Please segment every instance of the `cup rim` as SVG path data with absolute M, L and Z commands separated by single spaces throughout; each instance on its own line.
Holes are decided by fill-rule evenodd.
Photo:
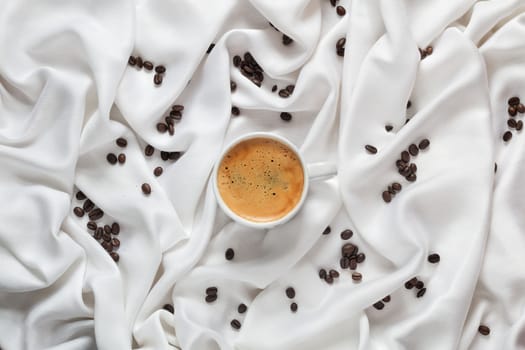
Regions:
M 274 133 L 268 132 L 250 132 L 234 139 L 224 148 L 214 166 L 212 179 L 214 192 L 217 202 L 226 215 L 237 222 L 250 227 L 260 229 L 271 228 L 285 223 L 295 216 L 302 206 L 306 198 L 309 183 L 307 167 L 305 162 L 297 147 L 289 140 L 284 137 Z M 294 208 L 282 217 L 274 221 L 260 222 L 251 221 L 240 216 L 230 209 L 223 200 L 218 187 L 217 178 L 219 167 L 227 153 L 235 146 L 242 142 L 254 138 L 268 138 L 282 143 L 295 152 L 302 166 L 304 180 L 303 181 L 303 190 L 299 201 Z

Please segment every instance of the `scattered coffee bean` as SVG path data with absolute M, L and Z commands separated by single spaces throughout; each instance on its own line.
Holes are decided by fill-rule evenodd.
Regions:
M 371 145 L 365 145 L 365 147 L 366 151 L 367 151 L 371 154 L 376 154 L 377 152 L 377 148 Z
M 283 45 L 287 46 L 291 44 L 292 42 L 293 44 L 293 39 L 284 34 L 282 36 L 282 41 Z
M 292 115 L 290 113 L 286 112 L 281 112 L 280 117 L 283 121 L 291 121 L 292 117 Z
M 333 269 L 332 268 L 329 272 L 329 275 L 333 278 L 339 278 L 340 275 L 339 272 Z
M 102 240 L 106 242 L 110 242 L 111 240 L 111 235 L 106 233 L 103 233 L 102 236 Z
M 429 147 L 430 143 L 431 142 L 427 139 L 423 139 L 419 144 L 419 148 L 420 150 L 424 150 Z
M 290 95 L 290 94 L 286 89 L 282 89 L 278 91 L 280 92 L 278 93 L 280 97 L 284 98 L 288 98 Z
M 88 214 L 90 220 L 93 221 L 94 221 L 98 220 L 104 216 L 104 212 L 101 209 L 97 208 L 91 211 L 90 210 L 89 216 Z
M 161 151 L 161 159 L 165 161 L 167 161 L 169 158 L 169 152 L 163 151 Z
M 325 269 L 320 269 L 318 275 L 319 273 L 319 277 L 322 279 L 325 279 L 327 275 L 327 273 Z
M 94 209 L 95 205 L 90 199 L 88 199 L 84 202 L 83 207 L 83 208 L 85 212 L 89 212 Z
M 211 303 L 217 300 L 218 296 L 215 294 L 210 294 L 205 297 L 205 301 L 208 303 Z
M 179 104 L 174 105 L 172 106 L 172 110 L 175 111 L 182 112 L 184 110 L 184 106 Z
M 394 191 L 398 192 L 401 191 L 402 187 L 401 184 L 400 184 L 396 182 L 394 182 L 393 184 L 392 182 L 392 187 Z
M 344 256 L 351 257 L 354 253 L 356 250 L 356 246 L 351 243 L 347 243 L 345 244 L 344 244 L 341 250 L 342 250 L 342 255 Z
M 433 264 L 438 263 L 440 261 L 440 257 L 439 254 L 435 253 L 428 255 L 428 262 L 432 263 Z
M 417 292 L 416 297 L 419 298 L 423 297 L 426 292 L 426 288 L 423 288 L 421 289 Z
M 507 142 L 511 140 L 512 136 L 512 133 L 510 131 L 506 131 L 503 135 L 503 141 Z
M 340 260 L 340 267 L 343 269 L 347 269 L 349 266 L 349 262 L 350 262 L 349 258 L 345 257 L 342 257 Z
M 107 241 L 105 239 L 102 243 L 101 241 L 101 246 L 103 247 L 105 251 L 110 252 L 112 252 L 113 248 L 111 244 Z M 104 236 L 103 237 L 104 239 Z
M 120 240 L 116 238 L 112 238 L 111 241 L 110 240 L 112 246 L 116 249 L 118 249 L 120 246 Z
M 331 233 L 331 227 L 329 226 L 327 226 L 323 232 L 323 233 L 321 234 L 326 235 Z
M 238 107 L 234 106 L 232 106 L 231 110 L 231 114 L 235 116 L 241 115 L 240 114 L 240 109 Z
M 182 113 L 179 111 L 171 110 L 173 111 L 170 111 L 169 115 L 173 120 L 177 120 L 177 121 L 182 119 Z
M 147 157 L 148 155 L 148 157 L 153 155 L 154 151 L 154 147 L 150 145 L 147 145 L 145 148 L 144 152 Z
M 356 262 L 360 264 L 361 263 L 365 261 L 366 257 L 367 256 L 363 253 L 358 253 L 360 254 L 357 254 L 356 258 Z
M 379 301 L 375 303 L 374 302 L 373 307 L 378 310 L 382 310 L 384 307 L 385 306 L 383 302 L 381 301 Z
M 128 64 L 131 66 L 135 66 L 137 62 L 136 58 L 134 56 L 130 56 L 128 60 Z
M 143 59 L 139 56 L 137 56 L 136 60 L 136 64 L 139 69 L 142 69 L 143 67 Z
M 419 148 L 414 144 L 411 144 L 408 149 L 409 153 L 413 156 L 417 156 L 419 152 Z
M 385 125 L 385 129 L 388 133 L 389 132 L 393 130 L 393 126 L 391 125 Z
M 433 52 L 433 48 L 432 46 L 428 46 L 425 51 L 427 55 L 431 55 Z
M 233 58 L 233 64 L 235 67 L 239 67 L 242 61 L 242 59 L 239 55 L 235 55 Z
M 112 224 L 111 229 L 111 233 L 115 235 L 118 235 L 120 232 L 120 225 L 116 222 Z
M 388 295 L 381 300 L 386 303 L 387 303 L 391 301 L 391 297 L 392 296 Z
M 353 231 L 349 229 L 345 229 L 345 230 L 341 232 L 340 237 L 341 235 L 341 239 L 346 240 L 350 239 L 353 235 Z
M 76 216 L 79 217 L 83 217 L 84 215 L 84 211 L 83 209 L 79 207 L 75 207 L 73 211 Z
M 107 154 L 106 158 L 108 162 L 112 165 L 116 164 L 117 162 L 117 158 L 115 154 L 111 153 Z
M 206 54 L 212 53 L 211 52 L 215 46 L 215 44 L 213 43 L 211 43 L 208 48 L 206 52 Z
M 411 289 L 415 286 L 418 281 L 417 278 L 413 277 L 415 278 L 413 278 L 405 283 L 405 288 L 407 289 Z
M 166 70 L 165 66 L 161 65 L 155 67 L 155 72 L 159 74 L 162 74 L 166 72 Z
M 346 38 L 344 37 L 342 38 L 340 38 L 336 43 L 336 54 L 339 56 L 344 57 L 345 51 Z
M 298 309 L 298 305 L 294 302 L 290 304 L 290 307 L 291 311 L 295 313 L 295 311 L 296 313 Z
M 489 327 L 484 325 L 480 325 L 478 328 L 478 332 L 483 335 L 486 336 L 490 334 L 490 329 Z
M 143 193 L 147 195 L 149 195 L 151 192 L 151 188 L 149 184 L 147 183 L 143 183 L 141 187 Z
M 388 191 L 384 191 L 382 194 L 382 199 L 383 197 L 384 202 L 389 203 L 391 202 L 392 198 L 392 196 L 390 192 Z
M 409 152 L 405 151 L 404 150 L 401 154 L 401 160 L 406 163 L 408 163 L 410 160 L 410 156 Z
M 523 127 L 523 123 L 520 119 L 516 124 L 516 129 L 517 131 L 521 131 Z
M 163 307 L 163 309 L 173 314 L 174 313 L 174 309 L 173 305 L 169 304 L 165 304 Z
M 273 92 L 277 91 L 278 88 L 277 85 L 273 85 L 271 91 Z
M 362 274 L 358 272 L 353 272 L 352 275 L 352 280 L 358 282 L 360 282 L 362 279 Z
M 88 229 L 93 230 L 93 231 L 97 229 L 97 224 L 95 222 L 91 221 L 89 221 L 86 226 L 87 226 Z
M 516 125 L 517 123 L 515 119 L 509 118 L 511 119 L 508 119 L 507 123 L 508 127 L 512 128 L 516 128 Z
M 116 141 L 117 146 L 121 147 L 123 148 L 127 146 L 127 140 L 123 138 L 118 138 Z
M 118 161 L 120 164 L 124 164 L 126 160 L 126 158 L 125 154 L 122 153 L 118 155 Z
M 514 106 L 509 106 L 508 109 L 508 114 L 513 117 L 517 115 L 517 108 Z
M 525 112 L 525 105 L 524 105 L 520 103 L 517 107 L 517 112 L 521 114 L 524 114 Z
M 157 123 L 156 127 L 158 131 L 158 132 L 163 133 L 165 133 L 166 132 L 168 128 L 166 124 L 162 123 Z
M 111 227 L 108 225 L 104 225 L 103 229 L 105 233 L 111 234 Z
M 338 0 L 330 0 L 331 5 L 334 7 L 335 7 Z
M 294 288 L 292 287 L 288 287 L 285 291 L 286 295 L 289 299 L 293 299 L 294 298 L 296 294 Z
M 520 104 L 520 98 L 515 96 L 516 97 L 512 97 L 508 100 L 508 104 L 511 106 L 514 106 Z
M 234 250 L 232 248 L 228 248 L 225 253 L 225 256 L 226 260 L 232 260 L 234 257 Z
M 111 252 L 110 255 L 112 259 L 116 262 L 120 261 L 119 260 L 119 254 L 115 252 Z
M 155 74 L 154 77 L 154 84 L 157 85 L 161 85 L 163 81 L 163 76 L 160 74 Z
M 172 124 L 168 124 L 168 131 L 170 135 L 174 135 L 174 125 Z
M 150 71 L 152 70 L 154 66 L 152 62 L 148 61 L 144 61 L 143 63 L 143 67 L 147 70 Z
M 328 284 L 332 284 L 334 280 L 333 281 L 333 277 L 328 274 L 327 274 L 325 278 L 325 280 Z
M 230 81 L 230 88 L 231 92 L 234 92 L 236 90 L 237 86 L 237 85 L 234 81 Z
M 247 307 L 244 303 L 240 303 L 242 304 L 239 304 L 238 309 L 237 308 L 238 313 L 242 314 L 246 312 L 247 311 Z
M 346 11 L 344 7 L 342 6 L 337 6 L 336 9 L 337 14 L 340 16 L 344 16 L 346 13 Z
M 103 228 L 99 227 L 95 230 L 93 237 L 97 240 L 101 240 L 104 233 Z
M 154 170 L 154 175 L 158 177 L 161 175 L 162 175 L 163 171 L 163 168 L 159 166 L 160 167 L 156 167 Z
M 352 271 L 357 269 L 357 259 L 353 257 L 349 259 L 349 269 L 352 270 Z
M 416 288 L 419 289 L 423 289 L 424 287 L 424 282 L 418 280 L 415 285 Z
M 231 324 L 232 328 L 233 328 L 237 330 L 239 330 L 241 327 L 241 323 L 237 319 L 233 319 L 230 324 Z
M 82 191 L 78 191 L 76 194 L 76 199 L 79 200 L 83 200 L 87 198 L 83 192 Z

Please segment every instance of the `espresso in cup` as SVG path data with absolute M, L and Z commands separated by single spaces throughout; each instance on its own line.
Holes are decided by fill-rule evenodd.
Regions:
M 301 201 L 305 184 L 305 176 L 302 163 L 299 157 L 289 146 L 275 139 L 262 137 L 257 137 L 244 140 L 236 144 L 224 155 L 217 170 L 217 188 L 224 204 L 235 214 L 249 221 L 258 223 L 271 222 L 277 221 L 291 212 Z

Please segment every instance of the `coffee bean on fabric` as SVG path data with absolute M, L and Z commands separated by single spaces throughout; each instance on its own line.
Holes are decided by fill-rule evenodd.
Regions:
M 97 240 L 101 240 L 104 233 L 103 228 L 99 227 L 95 230 L 94 234 L 94 238 Z
M 241 115 L 240 114 L 240 109 L 238 107 L 234 106 L 232 106 L 231 110 L 231 114 L 235 116 Z
M 364 253 L 361 253 L 357 254 L 356 258 L 356 262 L 359 263 L 359 264 L 364 262 L 366 258 L 366 255 Z
M 218 293 L 218 288 L 214 286 L 210 286 L 212 287 L 207 287 L 205 291 L 205 292 L 207 295 L 216 294 Z
M 509 118 L 511 119 L 508 119 L 507 123 L 508 127 L 512 128 L 516 128 L 516 125 L 517 123 L 515 119 Z
M 290 94 L 286 89 L 282 89 L 278 91 L 280 92 L 278 93 L 280 97 L 284 98 L 288 98 L 290 95 Z
M 122 153 L 118 155 L 118 161 L 120 164 L 124 164 L 126 160 L 126 158 L 125 154 Z
M 163 168 L 159 166 L 160 167 L 156 167 L 154 170 L 154 175 L 158 177 L 162 175 L 163 171 Z
M 168 155 L 168 159 L 171 160 L 178 160 L 182 154 L 181 152 L 169 152 Z
M 277 91 L 278 88 L 277 85 L 273 85 L 271 91 L 273 92 Z
M 112 259 L 116 262 L 118 262 L 120 257 L 119 258 L 119 254 L 115 252 L 111 252 L 110 255 Z
M 393 126 L 391 125 L 385 125 L 385 129 L 388 133 L 389 132 L 393 130 Z
M 95 221 L 98 220 L 104 216 L 104 212 L 99 208 L 97 208 L 91 211 L 90 212 L 88 216 L 91 221 Z
M 105 232 L 104 232 L 102 236 L 102 239 L 107 242 L 110 242 L 111 240 L 111 235 Z
M 145 61 L 143 62 L 143 66 L 146 70 L 150 71 L 153 70 L 154 65 L 153 64 L 151 61 Z
M 154 76 L 154 80 L 153 80 L 155 85 L 157 85 L 157 86 L 162 84 L 163 80 L 163 76 L 160 74 L 155 74 Z
M 333 278 L 339 278 L 340 274 L 339 276 L 339 272 L 333 269 L 332 268 L 329 272 L 329 275 Z
M 286 112 L 281 112 L 280 114 L 280 118 L 284 121 L 291 121 L 292 117 L 292 115 L 290 113 Z
M 415 285 L 415 286 L 417 289 L 421 289 L 424 288 L 424 282 L 418 280 Z
M 322 234 L 325 235 L 327 235 L 331 233 L 331 227 L 329 226 L 327 226 L 323 232 Z
M 349 266 L 350 259 L 346 257 L 342 257 L 340 260 L 340 267 L 343 269 L 347 269 Z
M 161 65 L 159 65 L 155 67 L 155 72 L 159 74 L 162 74 L 166 72 L 166 70 L 165 66 Z
M 230 81 L 230 88 L 231 92 L 234 92 L 236 90 L 237 86 L 237 85 L 234 81 Z
M 336 9 L 337 14 L 340 16 L 344 16 L 346 13 L 346 11 L 344 7 L 342 6 L 337 6 Z
M 79 207 L 75 207 L 73 211 L 76 216 L 79 217 L 83 217 L 84 215 L 84 211 L 83 209 Z
M 85 200 L 87 198 L 83 192 L 82 191 L 78 191 L 76 194 L 76 199 L 79 200 Z
M 127 140 L 121 137 L 120 139 L 119 137 L 116 141 L 117 146 L 124 148 L 127 146 Z
M 174 135 L 174 126 L 173 124 L 169 124 L 168 127 L 168 131 L 170 135 Z
M 391 301 L 391 297 L 392 296 L 388 295 L 386 296 L 381 300 L 386 303 L 387 303 Z
M 516 124 L 516 129 L 517 131 L 521 131 L 523 127 L 523 123 L 520 119 Z
M 362 279 L 362 274 L 358 272 L 353 272 L 352 275 L 352 280 L 356 282 L 360 282 Z
M 85 212 L 89 212 L 94 209 L 95 205 L 90 199 L 88 199 L 84 202 L 83 207 L 83 208 Z
M 419 148 L 414 144 L 411 144 L 408 149 L 409 153 L 413 156 L 417 156 L 419 152 Z
M 141 187 L 142 191 L 145 195 L 149 195 L 151 192 L 151 186 L 147 183 L 143 183 Z
M 525 112 L 525 104 L 524 106 L 521 102 L 520 104 L 518 104 L 517 108 L 517 112 L 521 114 L 524 114 Z
M 289 299 L 293 299 L 295 296 L 296 295 L 295 290 L 293 287 L 287 287 L 285 291 L 286 295 Z
M 163 133 L 165 133 L 168 129 L 167 125 L 163 123 L 157 123 L 156 127 L 158 132 Z
M 423 297 L 426 292 L 426 288 L 423 288 L 417 292 L 416 297 L 419 298 Z
M 490 334 L 490 328 L 488 326 L 484 325 L 480 325 L 478 328 L 478 332 L 483 335 L 486 336 Z
M 341 239 L 346 240 L 350 239 L 353 235 L 353 231 L 349 229 L 345 229 L 345 230 L 341 232 L 340 237 L 341 235 Z
M 377 152 L 377 148 L 371 145 L 365 145 L 365 148 L 368 153 L 372 154 L 376 154 Z
M 292 42 L 293 44 L 293 39 L 288 36 L 284 34 L 282 36 L 282 41 L 283 45 L 287 46 L 291 44 Z
M 174 313 L 174 309 L 173 305 L 169 304 L 165 304 L 163 307 L 163 309 L 173 314 Z
M 427 55 L 431 55 L 433 52 L 433 48 L 432 46 L 428 46 L 425 50 L 425 51 Z
M 120 240 L 116 238 L 112 238 L 110 242 L 112 246 L 116 249 L 118 249 L 120 246 Z
M 106 224 L 106 225 L 103 226 L 103 229 L 105 233 L 111 234 L 111 228 L 110 226 Z
M 142 69 L 143 67 L 143 59 L 139 56 L 137 56 L 136 60 L 136 64 L 139 69 Z
M 169 158 L 169 152 L 163 151 L 161 151 L 161 159 L 165 161 L 167 161 Z
M 334 7 L 335 7 L 338 0 L 330 0 L 331 5 Z
M 508 101 L 508 105 L 510 106 L 514 106 L 520 104 L 520 102 L 521 102 L 519 97 L 515 96 L 513 97 L 511 97 Z
M 393 184 L 391 185 L 393 189 L 397 192 L 401 191 L 402 189 L 402 188 L 401 184 L 400 184 L 396 182 L 393 182 L 395 183 L 391 183 Z
M 86 225 L 89 230 L 96 230 L 97 228 L 97 224 L 95 222 L 91 221 L 89 221 Z
M 232 248 L 228 248 L 225 252 L 225 256 L 226 260 L 231 260 L 233 259 L 235 254 L 233 249 Z
M 406 176 L 406 180 L 408 180 L 410 182 L 415 182 L 417 180 L 417 176 L 414 174 L 412 173 Z
M 148 155 L 148 157 L 153 155 L 154 151 L 154 147 L 150 145 L 147 145 L 145 148 L 144 152 L 147 157 Z
M 235 67 L 239 67 L 241 65 L 242 59 L 239 55 L 235 55 L 233 58 L 233 64 Z
M 428 262 L 432 263 L 433 264 L 438 263 L 440 260 L 440 255 L 436 253 L 435 253 L 428 255 Z
M 134 56 L 130 56 L 128 60 L 128 64 L 131 66 L 135 66 L 137 62 L 137 60 Z
M 239 304 L 237 309 L 238 313 L 242 314 L 246 312 L 247 311 L 247 307 L 244 303 L 240 303 L 242 304 Z
M 508 109 L 508 114 L 513 117 L 517 115 L 517 110 L 516 106 L 509 106 Z
M 115 154 L 111 153 L 107 154 L 106 158 L 108 162 L 112 165 L 116 164 L 117 162 L 117 158 Z
M 104 249 L 105 250 L 108 252 L 112 252 L 113 250 L 113 246 L 108 241 L 104 240 L 101 244 L 101 245 Z
M 423 139 L 419 144 L 418 146 L 420 150 L 424 150 L 428 148 L 430 144 L 430 141 L 427 139 Z
M 334 280 L 333 277 L 328 274 L 327 274 L 324 280 L 329 284 L 332 284 Z
M 357 268 L 357 259 L 353 257 L 349 259 L 349 269 L 352 270 L 356 270 Z
M 218 296 L 215 294 L 210 294 L 205 297 L 205 301 L 208 303 L 211 303 L 217 300 Z
M 296 313 L 298 309 L 298 305 L 294 302 L 290 304 L 290 310 L 295 313 L 295 311 Z
M 381 301 L 379 301 L 375 303 L 374 302 L 373 307 L 378 310 L 382 310 L 384 307 L 385 306 L 383 302 Z
M 120 232 L 120 225 L 118 223 L 114 222 L 111 226 L 111 233 L 115 235 L 118 235 Z
M 327 275 L 327 273 L 325 269 L 320 269 L 318 274 L 321 279 L 324 279 Z
M 409 152 L 405 151 L 402 151 L 401 154 L 401 160 L 406 163 L 408 163 L 410 160 L 410 156 Z
M 239 320 L 235 319 L 233 319 L 230 323 L 232 327 L 233 328 L 237 330 L 239 330 L 241 328 L 241 324 Z
M 172 110 L 171 110 L 169 114 L 169 115 L 173 120 L 177 120 L 177 121 L 182 119 L 182 113 L 180 111 Z
M 343 256 L 351 256 L 354 252 L 356 248 L 352 243 L 345 243 L 342 248 L 342 252 Z
M 385 190 L 382 194 L 382 199 L 383 197 L 384 202 L 389 203 L 391 202 L 392 198 L 392 196 L 390 192 L 386 191 Z
M 294 92 L 295 86 L 296 85 L 291 84 L 289 85 L 287 85 L 285 89 L 291 94 Z
M 512 136 L 512 133 L 510 131 L 506 131 L 503 135 L 503 141 L 507 142 L 511 140 Z

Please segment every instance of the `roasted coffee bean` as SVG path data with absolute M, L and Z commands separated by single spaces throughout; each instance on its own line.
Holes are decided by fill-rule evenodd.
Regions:
M 97 228 L 97 224 L 95 222 L 91 221 L 89 221 L 86 226 L 87 226 L 88 229 L 92 230 L 96 230 Z
M 391 202 L 392 198 L 392 197 L 391 193 L 387 191 L 383 191 L 382 196 L 382 197 L 384 201 L 384 202 L 389 203 Z
M 143 183 L 141 187 L 142 191 L 145 195 L 149 195 L 151 192 L 151 186 L 147 183 Z
M 148 155 L 148 157 L 153 155 L 154 151 L 154 147 L 150 145 L 147 145 L 145 148 L 144 152 L 147 157 Z
M 117 158 L 115 154 L 111 153 L 107 154 L 106 158 L 108 162 L 112 165 L 116 164 L 117 162 Z
M 170 116 L 166 116 L 165 119 L 165 123 L 169 126 L 171 124 L 173 125 L 175 122 L 174 118 L 173 118 Z
M 416 297 L 419 298 L 423 297 L 426 292 L 426 288 L 423 288 L 421 289 L 417 292 Z
M 339 276 L 339 272 L 333 269 L 332 268 L 329 272 L 329 275 L 333 278 L 339 278 L 340 274 Z
M 105 233 L 111 234 L 111 227 L 108 225 L 104 225 L 103 229 Z
M 404 150 L 401 154 L 401 160 L 402 160 L 406 163 L 408 163 L 410 160 L 410 156 L 409 152 L 405 151 Z
M 119 254 L 115 252 L 111 252 L 110 255 L 112 259 L 116 262 L 120 261 L 119 260 Z
M 343 256 L 347 256 L 349 257 L 355 252 L 356 248 L 352 243 L 345 243 L 342 248 L 342 252 Z
M 341 239 L 346 240 L 350 239 L 353 235 L 353 231 L 349 229 L 345 229 L 345 230 L 341 232 L 340 237 L 341 235 Z
M 113 251 L 113 247 L 112 246 L 109 242 L 105 241 L 104 240 L 101 244 L 101 245 L 104 249 L 105 250 L 108 252 L 112 252 Z
M 125 154 L 122 153 L 118 155 L 118 161 L 120 164 L 124 164 L 126 160 L 126 158 Z
M 154 175 L 158 177 L 159 176 L 161 176 L 163 172 L 163 168 L 159 166 L 160 167 L 157 167 L 155 168 L 153 174 L 154 172 Z
M 356 259 L 357 263 L 361 263 L 365 261 L 366 257 L 367 256 L 363 253 L 359 253 L 358 255 L 357 253 Z
M 342 6 L 337 6 L 336 9 L 337 14 L 340 16 L 344 16 L 346 13 L 346 11 L 344 7 Z
M 433 52 L 433 48 L 432 46 L 428 46 L 425 51 L 427 55 L 431 55 Z
M 508 101 L 508 105 L 510 106 L 514 106 L 520 104 L 520 98 L 515 96 L 515 97 L 510 98 Z
M 395 195 L 396 194 L 392 187 L 390 186 L 388 186 L 387 190 L 391 195 Z
M 238 309 L 237 308 L 238 313 L 242 314 L 246 312 L 247 311 L 247 307 L 244 303 L 240 303 L 242 304 L 239 304 Z
M 87 198 L 83 192 L 82 191 L 78 191 L 76 194 L 76 199 L 79 200 L 83 200 Z
M 432 263 L 433 264 L 440 262 L 440 255 L 436 253 L 435 253 L 428 255 L 428 262 Z
M 173 314 L 174 313 L 174 309 L 173 305 L 169 304 L 165 304 L 163 307 L 163 309 Z
M 286 295 L 289 299 L 293 299 L 294 298 L 296 294 L 294 288 L 292 287 L 288 287 L 285 291 Z
M 414 144 L 411 144 L 408 149 L 409 153 L 413 156 L 417 156 L 419 152 L 419 148 Z
M 420 48 L 419 47 L 420 57 L 422 61 L 425 57 L 426 58 L 427 55 L 426 50 L 423 50 Z
M 120 232 L 120 225 L 116 222 L 112 224 L 111 229 L 111 233 L 115 235 L 118 235 Z
M 386 303 L 387 303 L 391 301 L 391 297 L 392 296 L 388 295 L 381 300 Z
M 153 80 L 155 85 L 161 85 L 163 81 L 163 76 L 160 74 L 155 74 L 154 76 L 154 80 Z
M 184 106 L 179 104 L 174 104 L 176 105 L 173 105 L 171 109 L 174 111 L 182 112 L 184 110 Z
M 356 270 L 357 268 L 357 262 L 356 258 L 353 257 L 349 259 L 349 269 L 352 270 Z
M 162 123 L 157 123 L 156 127 L 158 132 L 163 133 L 165 133 L 166 132 L 168 128 L 166 124 Z
M 407 283 L 406 281 L 404 285 L 405 287 L 405 288 L 410 290 L 411 289 L 415 286 L 409 281 Z
M 242 61 L 242 59 L 239 55 L 235 55 L 233 58 L 233 64 L 235 67 L 239 67 Z
M 136 60 L 136 64 L 139 69 L 142 69 L 143 67 L 143 59 L 139 56 L 137 56 Z
M 282 40 L 283 45 L 287 46 L 291 44 L 292 42 L 293 44 L 293 39 L 284 34 L 283 33 Z
M 215 44 L 213 43 L 211 43 L 208 48 L 206 52 L 206 54 L 212 53 L 211 52 L 215 46 Z
M 174 125 L 172 124 L 168 124 L 168 131 L 170 135 L 174 135 Z
M 513 117 L 517 115 L 517 108 L 515 106 L 511 106 L 509 107 L 508 108 L 508 114 Z
M 324 279 L 327 275 L 327 273 L 325 269 L 320 269 L 318 275 L 319 273 L 319 277 L 322 279 Z
M 323 233 L 321 234 L 326 235 L 331 233 L 331 227 L 329 226 L 327 226 L 323 232 Z
M 295 313 L 295 311 L 296 313 L 298 309 L 298 305 L 294 302 L 290 304 L 290 310 Z
M 286 91 L 288 91 L 291 95 L 294 91 L 295 87 L 295 85 L 291 84 L 287 86 L 286 85 L 286 89 L 285 87 Z
M 418 179 L 417 178 L 416 174 L 412 173 L 410 174 L 407 176 L 406 175 L 406 180 L 410 182 L 414 182 Z
M 382 310 L 384 307 L 385 306 L 383 302 L 381 301 L 379 301 L 375 303 L 374 302 L 373 307 L 378 310 Z
M 525 105 L 524 105 L 520 103 L 517 107 L 517 112 L 521 114 L 525 113 Z
M 150 71 L 152 70 L 154 66 L 152 62 L 148 61 L 144 61 L 143 66 L 146 70 Z
M 349 258 L 345 257 L 342 257 L 340 260 L 340 267 L 343 269 L 347 269 L 349 266 L 349 260 L 350 262 Z
M 234 106 L 232 106 L 231 110 L 231 114 L 235 116 L 241 115 L 240 114 L 240 109 L 238 107 Z
M 102 240 L 106 242 L 110 242 L 111 240 L 111 235 L 106 233 L 103 233 L 102 238 Z
M 277 85 L 273 85 L 271 91 L 273 92 L 277 91 L 278 88 Z
M 517 123 L 515 119 L 509 118 L 507 122 L 507 125 L 511 128 L 516 128 L 516 125 Z
M 420 281 L 417 281 L 415 285 L 415 286 L 417 289 L 421 289 L 424 288 L 424 282 Z
M 376 154 L 377 152 L 377 148 L 371 145 L 365 145 L 365 147 L 366 151 L 367 151 L 371 154 Z
M 523 123 L 520 119 L 516 124 L 516 129 L 517 131 L 521 131 L 523 127 Z
M 388 133 L 389 132 L 393 130 L 393 126 L 391 125 L 385 125 L 385 129 Z
M 180 111 L 172 110 L 169 114 L 172 119 L 177 120 L 181 120 L 182 118 L 182 113 Z
M 484 325 L 480 325 L 478 328 L 478 332 L 483 335 L 486 336 L 490 334 L 490 329 L 489 327 Z
M 408 167 L 408 164 L 402 160 L 400 159 L 399 158 L 396 162 L 396 165 L 398 169 L 402 169 L 406 167 L 407 165 Z
M 283 121 L 291 121 L 292 117 L 292 115 L 290 113 L 286 112 L 281 112 L 280 117 Z
M 242 64 L 241 62 L 241 70 L 249 76 L 251 76 L 255 71 L 256 70 L 249 65 L 243 62 Z
M 358 282 L 360 282 L 362 279 L 362 274 L 358 272 L 353 272 L 352 275 L 352 280 Z
M 173 160 L 178 160 L 182 154 L 181 152 L 169 152 L 168 155 L 168 159 Z
M 423 139 L 419 144 L 418 146 L 420 150 L 423 150 L 429 147 L 430 143 L 431 142 L 427 139 Z
M 165 161 L 167 161 L 169 158 L 169 152 L 163 151 L 161 151 L 161 159 Z
M 79 207 L 75 207 L 73 211 L 76 216 L 79 217 L 83 217 L 84 215 L 84 211 L 83 209 Z
M 512 133 L 510 131 L 506 131 L 503 135 L 503 141 L 507 142 L 511 140 L 512 136 Z
M 226 260 L 231 260 L 233 259 L 235 254 L 233 249 L 232 248 L 228 248 L 225 252 L 225 256 Z
M 84 202 L 83 207 L 83 208 L 85 212 L 89 212 L 94 209 L 95 205 L 90 199 L 88 199 Z
M 116 238 L 112 238 L 111 241 L 110 240 L 112 246 L 116 249 L 118 249 L 120 246 L 120 240 Z
M 337 0 L 330 0 L 331 5 L 334 7 L 336 6 Z
M 237 85 L 234 81 L 230 81 L 230 88 L 231 92 L 234 92 L 236 90 L 237 86 Z
M 401 184 L 400 184 L 396 182 L 392 183 L 392 188 L 397 192 L 401 191 L 402 189 L 402 188 Z
M 235 330 L 239 330 L 241 328 L 241 324 L 239 320 L 235 319 L 233 319 L 230 324 L 231 324 L 232 328 L 237 329 Z
M 99 227 L 95 230 L 94 234 L 94 238 L 97 240 L 101 240 L 104 233 L 103 228 Z
M 290 93 L 285 89 L 281 89 L 278 94 L 279 94 L 280 97 L 284 98 L 288 98 L 290 95 Z
M 118 138 L 116 141 L 117 146 L 121 147 L 123 148 L 127 146 L 127 140 L 121 137 L 122 138 Z
M 155 72 L 159 74 L 162 74 L 166 72 L 166 70 L 165 66 L 161 65 L 159 65 L 155 67 Z
M 256 86 L 261 87 L 262 83 L 261 85 L 261 80 L 260 80 L 257 78 L 253 77 L 252 79 L 251 77 L 252 84 L 253 82 Z
M 344 38 L 340 38 L 336 43 L 336 47 L 337 49 L 342 48 L 344 48 L 346 43 L 346 37 L 342 37 Z
M 104 212 L 99 208 L 93 209 L 95 210 L 90 211 L 89 215 L 89 219 L 92 221 L 94 221 L 98 220 L 104 216 Z
M 206 294 L 209 295 L 217 294 L 218 290 L 218 288 L 214 286 L 210 287 L 208 287 L 205 291 Z
M 325 278 L 326 283 L 331 284 L 333 283 L 333 277 L 328 274 L 327 274 Z
M 132 66 L 135 66 L 137 62 L 136 58 L 134 56 L 130 56 L 128 60 L 128 64 Z
M 415 163 L 411 163 L 409 166 L 410 171 L 415 174 L 417 171 L 417 165 Z
M 210 294 L 212 295 L 208 295 L 205 297 L 205 301 L 208 303 L 211 303 L 217 300 L 218 296 L 215 294 Z

